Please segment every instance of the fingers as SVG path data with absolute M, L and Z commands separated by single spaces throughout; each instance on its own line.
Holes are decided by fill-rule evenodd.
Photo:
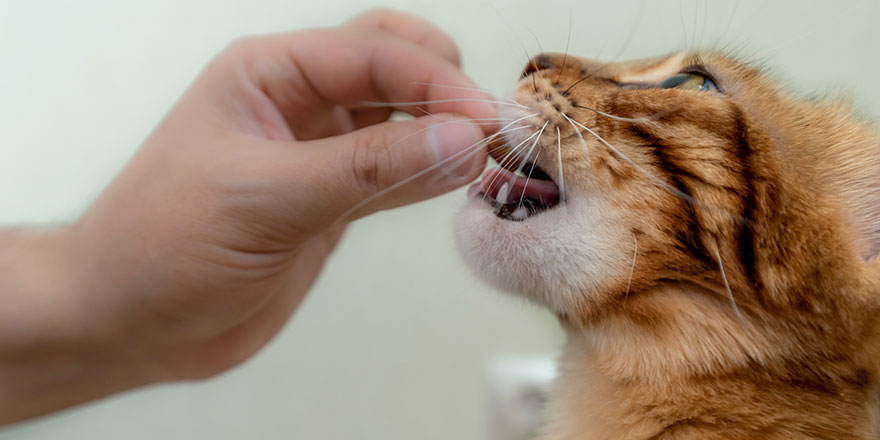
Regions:
M 186 344 L 180 348 L 185 351 L 166 358 L 170 359 L 196 357 L 200 366 L 210 359 L 207 370 L 203 367 L 195 369 L 175 370 L 161 379 L 168 381 L 186 379 L 204 379 L 215 375 L 243 362 L 259 350 L 279 332 L 290 318 L 319 274 L 327 256 L 335 247 L 344 230 L 340 227 L 326 232 L 303 243 L 299 250 L 300 255 L 308 258 L 299 257 L 291 270 L 288 286 L 270 296 L 269 300 L 239 324 L 213 338 L 206 349 L 202 349 L 208 353 L 200 353 L 198 348 Z M 210 350 L 211 346 L 222 347 L 222 350 Z
M 291 127 L 306 125 L 334 104 L 357 109 L 367 102 L 410 102 L 441 101 L 422 105 L 398 105 L 397 108 L 416 116 L 424 115 L 420 108 L 432 113 L 453 113 L 472 118 L 490 118 L 496 115 L 494 105 L 484 102 L 489 95 L 478 91 L 428 85 L 433 84 L 475 87 L 468 77 L 450 62 L 415 44 L 387 33 L 354 29 L 308 30 L 290 34 L 248 39 L 236 44 L 222 58 L 222 69 L 231 72 L 246 72 L 248 91 L 263 93 Z M 240 108 L 229 110 L 230 119 L 240 117 Z M 248 97 L 247 102 L 263 102 L 259 97 Z M 219 79 L 225 75 L 212 75 Z M 238 88 L 246 88 L 239 84 L 234 84 Z M 228 104 L 228 98 L 220 104 Z
M 460 55 L 457 47 L 451 38 L 445 33 L 426 20 L 407 14 L 389 9 L 380 8 L 372 10 L 357 16 L 347 22 L 345 26 L 354 29 L 377 30 L 389 33 L 423 47 L 428 50 L 447 60 L 456 66 L 460 66 Z
M 298 148 L 286 149 L 287 159 L 277 161 L 273 166 L 290 168 L 288 172 L 274 172 L 270 174 L 287 176 L 277 193 L 293 196 L 289 206 L 310 207 L 291 214 L 299 230 L 316 231 L 381 210 L 402 206 L 439 195 L 473 180 L 485 166 L 486 158 L 482 129 L 459 117 L 447 117 L 427 117 L 406 121 L 389 122 L 369 127 L 341 136 L 298 143 Z
M 357 129 L 384 122 L 390 118 L 393 112 L 393 109 L 387 108 L 370 108 L 366 109 L 355 109 L 350 111 L 350 115 L 352 120 L 352 125 Z

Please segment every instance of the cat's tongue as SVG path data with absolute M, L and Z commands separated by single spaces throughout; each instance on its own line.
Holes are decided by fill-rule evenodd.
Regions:
M 548 207 L 557 204 L 560 198 L 559 189 L 553 181 L 533 178 L 521 177 L 502 167 L 496 167 L 485 172 L 479 184 L 479 189 L 489 198 L 495 200 L 500 204 L 518 203 L 522 200 L 529 199 Z

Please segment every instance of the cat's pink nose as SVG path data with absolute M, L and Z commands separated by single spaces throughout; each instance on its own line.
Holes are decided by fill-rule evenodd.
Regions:
M 530 60 L 524 69 L 521 78 L 525 78 L 529 75 L 542 70 L 546 70 L 554 67 L 554 64 L 550 61 L 549 57 L 544 54 L 540 54 Z

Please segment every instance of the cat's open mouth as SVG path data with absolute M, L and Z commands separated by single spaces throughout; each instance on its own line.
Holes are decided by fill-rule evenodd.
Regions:
M 509 164 L 490 169 L 483 174 L 480 182 L 473 185 L 469 192 L 478 196 L 493 207 L 496 216 L 504 220 L 521 221 L 556 206 L 560 200 L 559 188 L 547 174 L 533 163 L 525 163 L 521 169 Z

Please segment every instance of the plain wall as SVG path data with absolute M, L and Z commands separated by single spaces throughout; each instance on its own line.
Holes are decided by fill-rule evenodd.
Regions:
M 160 385 L 114 397 L 0 431 L 0 439 L 287 439 L 483 439 L 488 421 L 485 370 L 493 355 L 555 354 L 563 338 L 550 314 L 490 289 L 467 271 L 454 249 L 451 218 L 465 196 L 459 191 L 429 202 L 377 215 L 355 224 L 302 307 L 278 337 L 252 360 L 223 376 L 201 383 Z M 335 25 L 359 11 L 379 4 L 364 0 L 295 1 L 291 0 L 5 1 L 0 6 L 0 225 L 59 223 L 75 219 L 113 177 L 209 58 L 238 36 Z M 878 2 L 704 1 L 406 1 L 384 3 L 430 18 L 459 41 L 466 71 L 482 86 L 500 95 L 512 86 L 530 53 L 569 50 L 573 55 L 617 59 L 657 55 L 687 47 L 723 47 L 738 50 L 744 58 L 758 59 L 802 94 L 841 93 L 851 95 L 867 117 L 880 116 Z

